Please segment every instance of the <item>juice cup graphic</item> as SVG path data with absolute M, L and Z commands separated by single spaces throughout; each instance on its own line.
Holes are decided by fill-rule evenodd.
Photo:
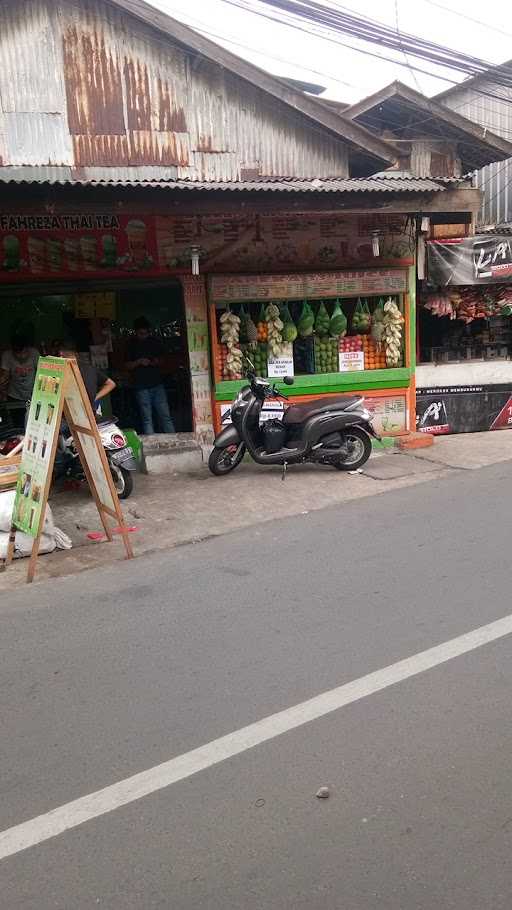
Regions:
M 37 274 L 43 272 L 46 266 L 45 247 L 44 241 L 36 237 L 28 237 L 28 252 L 30 268 L 30 272 Z
M 107 268 L 116 268 L 117 264 L 117 241 L 114 235 L 103 235 L 102 240 L 103 257 L 102 264 Z
M 79 267 L 80 257 L 80 248 L 78 240 L 74 238 L 66 238 L 64 242 L 64 250 L 66 261 L 66 266 L 69 271 L 77 271 Z
M 98 267 L 97 246 L 97 242 L 95 236 L 84 236 L 80 238 L 80 246 L 83 263 L 86 271 L 96 271 Z
M 18 238 L 13 235 L 8 235 L 3 240 L 4 266 L 5 270 L 18 270 L 20 267 L 20 243 Z
M 126 226 L 126 232 L 128 244 L 128 249 L 131 260 L 134 266 L 138 268 L 142 267 L 148 256 L 146 244 L 147 242 L 147 229 L 146 225 L 143 221 L 136 219 L 131 219 Z
M 46 255 L 50 271 L 57 272 L 62 270 L 62 245 L 59 240 L 47 239 L 46 242 Z

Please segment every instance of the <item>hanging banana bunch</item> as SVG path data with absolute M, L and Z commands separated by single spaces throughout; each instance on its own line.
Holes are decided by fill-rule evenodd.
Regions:
M 221 342 L 227 346 L 228 351 L 226 359 L 226 371 L 231 379 L 238 379 L 242 378 L 242 352 L 239 346 L 240 323 L 241 319 L 229 310 L 221 315 L 220 320 L 222 334 L 221 338 Z
M 404 319 L 399 308 L 390 296 L 384 305 L 383 332 L 383 338 L 387 367 L 393 368 L 400 365 L 402 353 L 402 339 Z
M 280 312 L 278 307 L 271 302 L 266 309 L 266 320 L 268 328 L 268 342 L 269 352 L 272 356 L 277 357 L 282 353 L 283 339 L 282 333 L 284 324 L 280 317 Z

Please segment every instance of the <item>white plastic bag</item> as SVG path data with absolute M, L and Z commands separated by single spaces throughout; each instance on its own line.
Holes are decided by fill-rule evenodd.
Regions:
M 47 504 L 44 526 L 40 541 L 39 554 L 52 553 L 56 548 L 63 549 L 69 549 L 73 546 L 70 538 L 62 531 L 55 527 L 51 510 Z M 2 491 L 0 495 L 0 559 L 6 559 L 15 498 L 15 491 Z M 34 538 L 18 530 L 15 539 L 15 557 L 26 557 L 31 555 L 34 542 Z

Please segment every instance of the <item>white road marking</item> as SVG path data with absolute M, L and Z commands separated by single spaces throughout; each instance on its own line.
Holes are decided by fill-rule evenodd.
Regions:
M 0 860 L 46 841 L 64 832 L 187 778 L 203 770 L 339 709 L 512 633 L 512 614 L 505 617 L 326 692 L 301 703 L 267 717 L 188 752 L 10 828 L 0 833 Z

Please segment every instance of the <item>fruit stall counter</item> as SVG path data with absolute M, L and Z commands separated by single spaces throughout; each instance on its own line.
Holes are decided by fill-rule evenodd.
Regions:
M 221 415 L 243 385 L 247 357 L 253 363 L 257 374 L 275 381 L 294 401 L 307 401 L 318 396 L 362 393 L 374 415 L 378 431 L 386 435 L 399 435 L 414 426 L 415 393 L 414 380 L 415 325 L 414 312 L 414 273 L 404 268 L 293 275 L 213 276 L 209 288 L 209 313 L 215 396 L 214 417 L 216 432 L 221 426 Z M 280 386 L 285 375 L 294 375 L 294 386 Z

